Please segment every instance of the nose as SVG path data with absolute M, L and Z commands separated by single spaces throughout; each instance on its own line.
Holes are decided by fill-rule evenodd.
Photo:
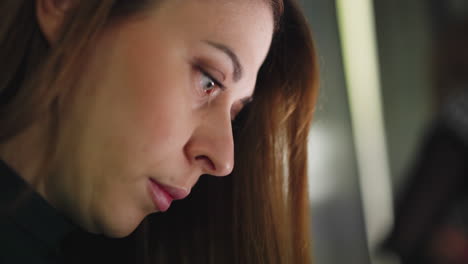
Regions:
M 210 115 L 211 116 L 206 115 L 195 129 L 190 139 L 185 147 L 185 151 L 188 158 L 193 163 L 201 170 L 203 174 L 209 174 L 215 176 L 224 176 L 228 175 L 232 172 L 234 164 L 234 146 L 230 114 L 222 114 L 218 112 Z

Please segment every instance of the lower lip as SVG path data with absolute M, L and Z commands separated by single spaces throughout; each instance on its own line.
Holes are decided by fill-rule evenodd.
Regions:
M 170 206 L 173 199 L 160 185 L 152 180 L 148 180 L 150 181 L 150 193 L 153 201 L 158 211 L 164 212 L 167 211 Z

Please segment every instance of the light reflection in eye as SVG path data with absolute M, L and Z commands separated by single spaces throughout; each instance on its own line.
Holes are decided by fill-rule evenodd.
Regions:
M 196 66 L 196 69 L 201 73 L 201 77 L 198 84 L 200 89 L 203 93 L 203 95 L 207 95 L 210 96 L 219 89 L 221 90 L 225 90 L 225 87 L 216 79 L 206 71 L 200 66 Z
M 215 90 L 217 86 L 214 80 L 204 73 L 201 74 L 203 75 L 200 81 L 200 86 L 205 94 L 209 95 L 213 93 Z

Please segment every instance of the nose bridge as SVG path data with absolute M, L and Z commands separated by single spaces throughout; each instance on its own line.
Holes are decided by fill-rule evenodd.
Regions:
M 217 176 L 225 176 L 231 173 L 234 165 L 234 147 L 230 112 L 219 107 L 212 108 L 203 114 L 201 121 L 197 129 L 195 141 L 197 141 L 198 149 L 196 158 L 204 157 L 208 160 L 200 163 L 203 167 L 205 173 Z

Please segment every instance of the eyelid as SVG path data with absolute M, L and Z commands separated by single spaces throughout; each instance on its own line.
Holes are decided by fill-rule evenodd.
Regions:
M 195 68 L 203 74 L 210 78 L 221 90 L 225 90 L 226 89 L 225 85 L 206 70 L 205 70 L 203 66 L 199 65 L 196 65 Z

